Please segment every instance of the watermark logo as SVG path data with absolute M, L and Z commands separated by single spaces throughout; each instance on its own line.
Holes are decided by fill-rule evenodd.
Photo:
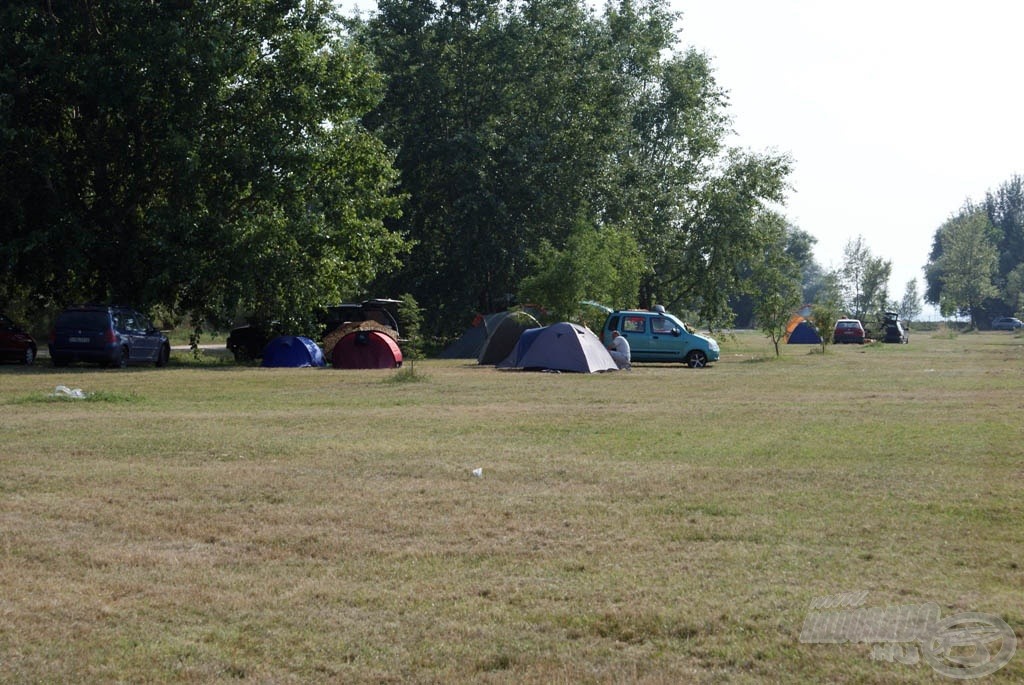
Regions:
M 862 643 L 872 645 L 871 659 L 917 666 L 923 659 L 939 674 L 956 679 L 971 679 L 986 676 L 998 670 L 1008 663 L 1015 653 L 1016 637 L 1009 625 L 997 616 L 973 612 L 960 613 L 941 619 L 939 606 L 934 603 L 881 607 L 863 607 L 868 592 L 856 592 L 817 598 L 812 601 L 799 637 L 800 643 L 822 643 L 827 644 Z

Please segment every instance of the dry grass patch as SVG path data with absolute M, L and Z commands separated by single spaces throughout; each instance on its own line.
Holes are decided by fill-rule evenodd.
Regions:
M 868 607 L 937 601 L 946 615 L 968 610 L 999 614 L 1022 635 L 1024 443 L 1019 422 L 1021 339 L 1010 336 L 918 337 L 910 345 L 837 348 L 823 354 L 790 349 L 777 361 L 759 336 L 742 334 L 725 342 L 722 362 L 703 372 L 654 364 L 603 376 L 501 372 L 459 362 L 416 362 L 420 382 L 385 382 L 390 373 L 181 366 L 162 370 L 0 370 L 0 409 L 5 417 L 0 476 L 0 679 L 9 682 L 648 682 L 935 682 L 932 668 L 873 661 L 867 646 L 802 644 L 797 640 L 812 598 L 866 589 Z M 88 403 L 38 401 L 58 383 L 132 400 Z M 989 680 L 1008 682 L 1024 678 L 1020 655 Z

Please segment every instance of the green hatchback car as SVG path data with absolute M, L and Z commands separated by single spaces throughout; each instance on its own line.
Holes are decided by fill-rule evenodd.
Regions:
M 650 311 L 644 310 L 612 311 L 607 317 L 602 332 L 602 341 L 606 346 L 611 343 L 613 331 L 617 331 L 629 341 L 632 362 L 682 362 L 693 368 L 702 368 L 719 359 L 720 349 L 717 341 L 710 337 L 695 333 L 674 316 L 659 305 Z

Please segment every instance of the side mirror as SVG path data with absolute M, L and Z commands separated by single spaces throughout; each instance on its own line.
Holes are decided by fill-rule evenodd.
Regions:
M 673 337 L 680 337 L 681 333 L 680 329 L 676 328 L 673 328 L 672 333 Z

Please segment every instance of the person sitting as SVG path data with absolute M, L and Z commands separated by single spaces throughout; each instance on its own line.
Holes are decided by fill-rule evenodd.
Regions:
M 609 347 L 610 354 L 619 369 L 631 370 L 631 355 L 629 343 L 626 338 L 617 331 L 613 331 L 612 336 L 612 341 Z

